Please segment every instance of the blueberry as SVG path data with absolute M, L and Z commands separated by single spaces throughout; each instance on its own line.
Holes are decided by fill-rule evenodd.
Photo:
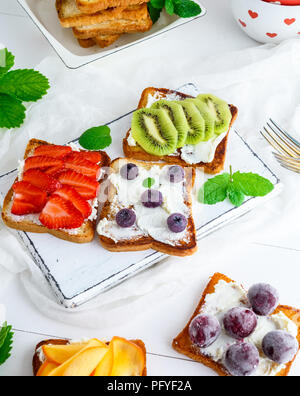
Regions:
M 273 331 L 267 334 L 264 338 L 262 344 L 263 351 L 268 358 L 275 362 L 279 364 L 286 364 L 293 360 L 299 349 L 299 345 L 297 339 L 290 334 L 286 332 L 281 330 L 276 330 L 278 331 Z
M 168 174 L 170 182 L 174 183 L 178 183 L 184 180 L 184 175 L 185 177 L 184 170 L 181 166 L 174 165 L 176 166 L 171 166 L 168 171 Z
M 139 174 L 139 170 L 137 166 L 135 164 L 131 163 L 127 163 L 121 168 L 120 173 L 122 177 L 123 178 L 127 180 L 133 180 L 137 178 Z
M 257 318 L 253 311 L 246 308 L 240 307 L 236 307 L 227 312 L 224 318 L 224 325 L 225 329 L 230 336 L 236 339 L 241 340 L 251 335 L 254 331 L 257 325 Z
M 221 334 L 221 327 L 219 322 L 214 316 L 210 315 L 197 315 L 192 321 L 189 327 L 189 335 L 192 342 L 196 345 L 201 348 L 205 348 L 213 344 Z
M 278 305 L 279 301 L 279 295 L 276 289 L 270 285 L 262 283 L 255 285 L 251 287 L 248 293 L 248 298 L 251 305 L 254 311 L 258 315 L 263 316 L 267 316 L 273 313 Z
M 257 349 L 254 345 L 247 343 L 238 343 L 229 347 L 226 353 L 225 358 L 225 366 L 226 368 L 232 376 L 248 376 L 253 375 L 255 371 L 259 364 L 259 353 Z
M 123 209 L 119 211 L 116 216 L 116 221 L 119 226 L 123 228 L 128 228 L 130 227 L 135 223 L 136 219 L 136 215 L 134 211 L 130 209 Z
M 161 206 L 163 202 L 163 197 L 161 192 L 157 190 L 152 189 L 148 189 L 142 194 L 141 199 L 143 205 L 148 208 L 155 208 Z
M 188 223 L 186 217 L 183 215 L 179 213 L 175 213 L 168 217 L 167 222 L 169 230 L 175 233 L 179 233 L 183 232 L 186 228 Z

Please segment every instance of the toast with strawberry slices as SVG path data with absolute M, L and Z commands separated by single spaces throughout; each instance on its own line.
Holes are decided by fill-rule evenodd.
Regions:
M 22 173 L 7 194 L 4 200 L 2 211 L 2 219 L 8 227 L 26 232 L 41 233 L 48 233 L 58 238 L 75 243 L 87 243 L 92 241 L 95 233 L 96 219 L 95 213 L 98 209 L 97 195 L 101 181 L 98 181 L 102 167 L 109 167 L 110 159 L 106 153 L 101 151 L 97 152 L 75 151 L 69 146 L 56 146 L 41 140 L 31 139 L 25 151 Z

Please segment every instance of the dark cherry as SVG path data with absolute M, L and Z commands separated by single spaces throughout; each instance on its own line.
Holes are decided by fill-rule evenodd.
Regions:
M 197 315 L 192 321 L 189 327 L 189 333 L 191 341 L 196 345 L 201 348 L 205 348 L 213 344 L 221 334 L 221 327 L 219 322 L 214 316 L 210 315 Z
M 231 346 L 230 346 L 226 353 L 225 358 L 225 366 L 229 373 L 233 376 L 249 376 L 255 373 L 255 371 L 259 364 L 259 353 L 257 349 L 253 344 L 247 343 L 237 343 Z
M 116 221 L 119 226 L 123 228 L 128 228 L 130 227 L 135 223 L 136 219 L 136 215 L 134 211 L 130 209 L 123 209 L 119 211 L 116 216 Z
M 236 307 L 227 312 L 224 318 L 224 325 L 225 329 L 230 336 L 236 339 L 241 340 L 251 335 L 254 331 L 257 325 L 257 318 L 253 311 L 246 308 L 240 307 Z
M 275 288 L 268 284 L 261 283 L 255 285 L 251 287 L 248 293 L 248 298 L 251 305 L 254 311 L 258 315 L 263 316 L 267 316 L 273 313 L 278 305 L 279 301 L 279 294 Z
M 286 364 L 293 360 L 298 351 L 299 347 L 299 343 L 298 343 L 297 339 L 290 334 L 284 331 L 278 330 L 277 331 L 273 331 L 267 334 L 264 338 L 262 343 L 262 347 L 265 354 L 268 358 L 275 362 L 279 364 Z
M 127 163 L 121 168 L 120 173 L 122 177 L 123 178 L 127 180 L 133 180 L 137 178 L 139 174 L 139 170 L 137 166 L 135 164 L 131 163 Z
M 148 208 L 156 208 L 162 205 L 163 201 L 163 197 L 161 192 L 157 190 L 152 189 L 148 189 L 142 194 L 141 199 L 143 205 Z

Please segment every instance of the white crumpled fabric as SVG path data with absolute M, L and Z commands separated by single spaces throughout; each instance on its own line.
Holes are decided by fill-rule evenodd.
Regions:
M 118 78 L 114 66 L 102 69 L 101 62 L 76 71 L 66 70 L 59 60 L 52 58 L 45 59 L 38 67 L 51 81 L 51 90 L 44 99 L 30 106 L 25 124 L 19 131 L 0 131 L 0 174 L 15 168 L 29 139 L 35 137 L 58 143 L 64 143 L 77 137 L 86 129 L 91 126 L 104 124 L 133 109 L 143 88 L 150 85 L 157 85 L 174 88 L 193 81 L 202 92 L 212 92 L 239 107 L 239 117 L 235 127 L 240 133 L 272 167 L 284 183 L 284 191 L 280 196 L 231 225 L 200 242 L 198 254 L 185 259 L 171 258 L 151 268 L 75 310 L 69 311 L 58 305 L 41 273 L 10 231 L 0 224 L 0 263 L 1 295 L 14 277 L 19 276 L 32 302 L 48 317 L 79 327 L 83 323 L 92 328 L 124 323 L 139 312 L 145 313 L 146 307 L 151 307 L 187 286 L 201 277 L 201 272 L 214 262 L 230 258 L 233 240 L 235 253 L 251 241 L 259 242 L 262 234 L 280 234 L 289 227 L 299 231 L 298 221 L 300 212 L 299 195 L 300 187 L 298 176 L 280 168 L 272 158 L 271 149 L 259 134 L 260 128 L 270 116 L 274 118 L 300 140 L 300 40 L 292 40 L 275 47 L 270 45 L 253 48 L 221 56 L 194 61 L 179 59 L 175 62 L 171 77 L 167 68 L 162 67 L 159 74 L 147 59 L 139 61 L 139 68 L 135 67 L 135 57 L 131 59 L 132 67 L 122 71 Z

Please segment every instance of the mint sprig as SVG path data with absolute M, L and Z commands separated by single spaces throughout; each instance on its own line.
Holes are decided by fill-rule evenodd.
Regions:
M 107 126 L 101 126 L 97 127 L 94 127 L 87 130 L 87 131 L 83 133 L 79 140 L 80 145 L 84 148 L 84 149 L 93 151 L 97 150 L 101 150 L 111 145 L 112 141 L 110 128 Z
M 39 72 L 32 69 L 21 69 L 10 71 L 10 70 L 14 65 L 14 56 L 6 49 L 1 52 L 1 57 L 2 61 L 0 67 L 0 128 L 17 128 L 21 126 L 25 119 L 26 115 L 26 109 L 22 102 L 35 102 L 43 97 L 47 92 L 49 88 L 49 82 L 47 78 Z
M 274 185 L 267 179 L 257 174 L 251 173 L 240 173 L 239 171 L 235 173 L 232 172 L 232 167 L 230 167 L 230 173 L 225 173 L 208 180 L 199 191 L 198 200 L 202 203 L 212 205 L 224 201 L 227 197 L 233 205 L 237 207 L 241 206 L 245 200 L 245 196 L 256 197 L 262 197 L 267 195 L 274 189 Z
M 2 327 L 1 331 L 0 332 L 0 365 L 3 365 L 11 355 L 12 346 L 13 342 L 13 337 L 14 333 L 12 331 L 12 327 L 7 325 L 6 321 Z
M 161 11 L 165 8 L 166 12 L 170 15 L 175 14 L 182 18 L 190 18 L 201 14 L 202 11 L 200 6 L 195 2 L 191 0 L 151 0 L 148 4 L 149 13 L 153 23 L 156 23 L 160 16 Z
M 155 179 L 148 177 L 150 178 L 146 178 L 143 182 L 143 186 L 146 188 L 150 189 L 155 183 Z

